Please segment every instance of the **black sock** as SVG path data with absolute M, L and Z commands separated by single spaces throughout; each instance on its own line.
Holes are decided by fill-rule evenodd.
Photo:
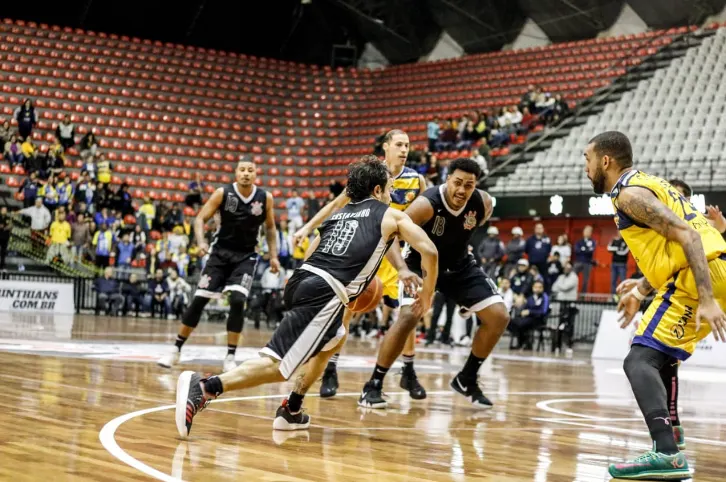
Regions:
M 382 382 L 385 376 L 389 370 L 389 368 L 383 367 L 377 364 L 376 365 L 374 371 L 371 377 L 371 380 L 377 380 Z
M 670 416 L 667 410 L 656 410 L 646 415 L 645 418 L 651 437 L 654 442 L 654 451 L 666 454 L 673 454 L 678 453 L 678 449 L 674 439 L 673 430 L 670 420 Z
M 299 412 L 301 409 L 304 397 L 304 395 L 299 394 L 293 391 L 289 394 L 287 406 L 290 412 L 294 414 Z
M 237 346 L 228 344 L 227 349 L 228 349 L 227 354 L 228 355 L 235 355 L 236 353 Z
M 468 380 L 476 380 L 478 372 L 481 366 L 485 360 L 485 358 L 480 358 L 475 356 L 472 351 L 469 356 L 466 362 L 459 375 L 461 379 Z
M 415 355 L 402 355 L 404 365 L 403 370 L 405 372 L 409 373 L 413 371 L 414 367 L 414 361 Z
M 221 381 L 218 376 L 213 376 L 203 381 L 205 391 L 210 394 L 217 396 L 221 395 L 223 392 L 223 386 Z
M 660 372 L 661 378 L 666 389 L 666 392 L 671 422 L 673 426 L 680 426 L 680 422 L 678 412 L 678 395 L 679 389 L 678 366 L 678 360 L 672 357 L 662 368 Z
M 176 348 L 180 351 L 187 338 L 180 335 L 177 335 L 177 337 L 175 343 Z

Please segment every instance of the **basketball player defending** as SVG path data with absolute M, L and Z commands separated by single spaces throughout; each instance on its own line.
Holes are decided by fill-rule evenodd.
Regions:
M 391 130 L 384 137 L 383 148 L 385 155 L 385 160 L 393 179 L 390 207 L 403 211 L 424 191 L 426 184 L 422 176 L 412 169 L 404 166 L 409 150 L 409 139 L 406 133 L 400 130 Z M 418 278 L 406 269 L 400 274 L 388 260 L 384 259 L 377 274 L 383 285 L 383 322 L 385 323 L 398 306 L 399 278 L 409 287 L 419 283 Z M 408 391 L 413 399 L 420 400 L 426 398 L 426 392 L 419 382 L 414 369 L 415 346 L 416 340 L 415 331 L 412 331 L 407 339 L 402 353 L 404 366 L 400 383 L 401 388 Z M 319 211 L 305 226 L 295 233 L 295 242 L 299 242 L 307 236 L 337 209 L 342 207 L 350 200 L 344 191 L 332 202 Z M 337 394 L 338 382 L 336 369 L 339 353 L 336 353 L 331 359 L 324 373 L 320 390 L 320 397 L 327 398 Z M 388 257 L 396 256 L 392 249 Z
M 632 149 L 628 139 L 623 133 L 610 131 L 598 135 L 589 142 L 584 153 L 586 161 L 585 171 L 598 195 L 609 191 L 616 213 L 616 224 L 644 276 L 619 302 L 623 328 L 631 323 L 644 297 L 655 289 L 655 298 L 641 319 L 624 364 L 624 369 L 653 441 L 653 449 L 636 459 L 619 464 L 610 464 L 609 471 L 612 477 L 629 479 L 678 479 L 690 477 L 688 463 L 684 454 L 680 452 L 675 441 L 662 374 L 672 359 L 684 361 L 690 357 L 697 343 L 713 331 L 716 340 L 726 341 L 726 317 L 720 305 L 726 304 L 726 243 L 716 229 L 667 181 L 648 175 L 633 168 Z
M 409 243 L 422 254 L 423 286 L 414 308 L 419 315 L 429 309 L 435 289 L 438 268 L 437 250 L 421 228 L 417 226 L 402 212 L 389 208 L 391 179 L 386 165 L 374 156 L 367 156 L 351 167 L 346 188 L 350 202 L 321 226 L 319 236 L 312 242 L 306 262 L 295 271 L 285 287 L 284 301 L 287 311 L 268 344 L 260 352 L 260 358 L 247 360 L 231 371 L 205 379 L 191 371 L 182 373 L 177 382 L 176 416 L 177 429 L 182 437 L 187 436 L 191 428 L 193 417 L 213 399 L 226 392 L 287 380 L 303 365 L 292 392 L 277 411 L 272 427 L 277 430 L 295 430 L 309 428 L 310 417 L 302 412 L 303 397 L 310 386 L 320 377 L 329 359 L 345 342 L 347 328 L 343 317 L 344 307 L 363 292 L 375 275 L 384 256 L 397 237 Z
M 451 388 L 463 396 L 476 408 L 488 410 L 493 404 L 482 392 L 478 384 L 478 371 L 484 361 L 488 357 L 509 323 L 509 314 L 494 282 L 484 273 L 468 250 L 469 242 L 476 228 L 481 225 L 490 217 L 493 208 L 491 198 L 487 193 L 476 188 L 477 180 L 482 175 L 478 164 L 470 159 L 460 158 L 451 162 L 445 184 L 427 189 L 406 211 L 414 223 L 422 227 L 439 251 L 439 279 L 436 290 L 457 302 L 465 318 L 474 312 L 482 322 L 473 339 L 471 352 L 463 368 L 451 382 Z M 365 384 L 358 402 L 360 406 L 371 408 L 386 408 L 387 402 L 381 397 L 384 377 L 401 351 L 406 338 L 419 322 L 420 315 L 410 307 L 414 301 L 407 290 L 401 290 L 401 310 L 397 323 L 388 330 L 380 347 L 376 366 L 370 380 Z M 414 273 L 422 273 L 421 255 L 413 248 L 406 257 L 405 264 Z
M 204 309 L 211 298 L 222 298 L 223 293 L 229 292 L 229 312 L 227 322 L 227 354 L 224 360 L 223 370 L 228 371 L 236 367 L 234 359 L 244 321 L 244 305 L 250 289 L 256 267 L 258 256 L 255 250 L 261 225 L 265 225 L 270 257 L 270 267 L 274 274 L 280 267 L 277 255 L 277 236 L 274 215 L 274 196 L 255 186 L 256 168 L 255 163 L 242 160 L 237 165 L 235 173 L 236 182 L 217 189 L 200 211 L 194 222 L 194 233 L 202 256 L 209 251 L 209 256 L 192 301 L 183 316 L 175 343 L 169 354 L 157 361 L 160 366 L 169 368 L 179 362 L 181 348 L 198 324 Z M 218 211 L 221 217 L 221 223 L 210 248 L 204 238 L 204 225 Z

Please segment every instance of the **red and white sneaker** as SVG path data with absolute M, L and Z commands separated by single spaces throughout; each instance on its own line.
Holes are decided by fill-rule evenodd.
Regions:
M 205 397 L 200 384 L 203 380 L 200 375 L 192 371 L 185 371 L 179 376 L 177 384 L 176 399 L 175 419 L 178 432 L 182 438 L 186 438 L 190 432 L 194 416 L 205 408 L 211 401 Z

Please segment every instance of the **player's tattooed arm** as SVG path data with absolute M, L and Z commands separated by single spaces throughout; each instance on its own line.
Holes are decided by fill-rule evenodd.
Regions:
M 638 285 L 637 285 L 640 292 L 646 295 L 650 294 L 654 289 L 654 288 L 648 281 L 644 276 L 643 278 L 642 278 L 638 281 Z
M 491 196 L 485 191 L 479 190 L 483 200 L 485 215 L 480 224 L 480 226 L 484 224 L 491 216 L 493 212 L 493 201 Z
M 677 215 L 663 203 L 649 190 L 634 185 L 621 190 L 617 199 L 617 207 L 634 221 L 646 225 L 669 240 L 677 242 L 682 246 L 686 258 L 694 276 L 698 291 L 700 302 L 714 300 L 709 268 L 700 235 L 687 223 Z

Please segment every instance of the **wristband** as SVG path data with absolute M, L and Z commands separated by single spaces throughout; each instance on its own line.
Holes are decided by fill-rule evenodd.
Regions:
M 643 301 L 646 297 L 646 295 L 644 295 L 641 293 L 636 285 L 630 292 L 634 297 L 640 301 Z

